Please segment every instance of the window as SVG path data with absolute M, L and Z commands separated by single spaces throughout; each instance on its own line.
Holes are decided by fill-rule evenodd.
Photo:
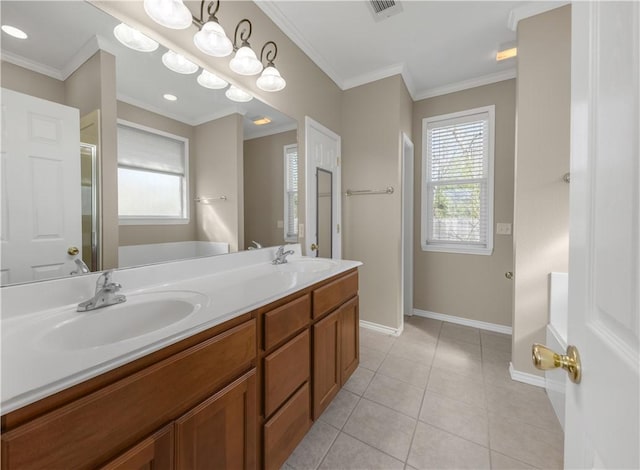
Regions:
M 285 221 L 284 228 L 284 237 L 286 242 L 296 242 L 298 239 L 298 152 L 296 144 L 284 146 L 284 166 L 285 170 L 284 201 L 284 217 Z
M 172 224 L 189 223 L 188 207 L 188 139 L 173 135 L 135 124 L 118 120 L 118 208 L 120 224 L 126 225 L 153 224 Z
M 423 119 L 423 150 L 422 221 L 421 242 L 423 251 L 434 251 L 491 255 L 493 247 L 493 152 L 494 130 L 494 105 L 467 111 Z

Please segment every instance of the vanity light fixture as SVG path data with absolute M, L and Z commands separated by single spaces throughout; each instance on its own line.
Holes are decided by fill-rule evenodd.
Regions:
M 221 89 L 225 88 L 229 83 L 213 73 L 203 69 L 201 74 L 197 78 L 197 83 L 206 88 L 213 89 Z
M 169 49 L 162 57 L 162 61 L 165 66 L 171 70 L 178 73 L 183 74 L 191 74 L 197 71 L 199 67 L 195 64 L 187 59 L 182 55 L 175 52 Z
M 262 48 L 260 58 L 261 63 L 264 57 L 266 58 L 267 64 L 261 75 L 256 82 L 257 85 L 262 91 L 273 92 L 279 91 L 285 88 L 286 82 L 281 75 L 275 66 L 273 61 L 275 60 L 278 51 L 277 46 L 274 41 L 268 41 Z M 268 46 L 272 46 L 269 49 Z M 265 50 L 267 51 L 265 56 Z
M 18 28 L 10 25 L 2 25 L 1 27 L 2 31 L 11 36 L 18 39 L 26 39 L 29 37 L 28 36 L 25 32 Z
M 230 61 L 229 65 L 232 71 L 239 74 L 248 76 L 258 74 L 263 70 L 263 66 L 252 49 L 248 41 L 252 33 L 252 26 L 251 21 L 245 18 L 238 23 L 235 29 L 233 46 L 236 51 L 234 58 Z M 240 47 L 237 46 L 238 40 L 238 32 L 242 24 L 245 26 L 240 32 L 239 38 L 241 42 Z
M 193 23 L 199 27 L 199 31 L 193 36 L 194 43 L 199 50 L 206 54 L 216 57 L 225 57 L 231 54 L 233 47 L 231 41 L 227 36 L 223 28 L 219 23 L 216 14 L 220 6 L 220 0 L 216 0 L 212 13 L 212 8 L 214 5 L 213 1 L 209 3 L 207 8 L 208 20 L 204 21 L 204 7 L 205 1 L 201 0 L 201 6 L 200 19 L 193 17 Z
M 123 23 L 121 23 L 115 27 L 113 31 L 114 35 L 120 43 L 131 49 L 142 52 L 153 52 L 160 46 L 157 42 L 151 39 L 137 30 Z
M 163 95 L 163 98 L 168 101 L 177 101 L 178 98 L 174 95 L 168 93 Z
M 254 99 L 252 95 L 237 87 L 232 84 L 225 92 L 226 97 L 231 100 L 237 102 L 248 102 Z
M 185 29 L 192 25 L 192 16 L 190 11 L 184 4 L 182 0 L 144 0 L 144 7 L 146 14 L 157 23 L 168 28 L 175 29 Z

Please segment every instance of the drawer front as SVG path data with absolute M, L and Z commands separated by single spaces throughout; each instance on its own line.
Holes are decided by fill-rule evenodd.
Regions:
M 277 469 L 281 467 L 312 425 L 310 414 L 310 390 L 307 382 L 295 394 L 264 426 L 264 466 L 266 470 Z
M 306 330 L 269 355 L 264 359 L 265 395 L 264 399 L 265 407 L 265 417 L 269 416 L 301 385 L 310 379 L 310 332 Z
M 332 282 L 313 291 L 313 318 L 316 319 L 329 312 L 356 295 L 358 290 L 358 275 L 356 271 Z
M 264 349 L 267 350 L 279 343 L 297 331 L 307 326 L 310 320 L 311 311 L 311 304 L 310 295 L 308 294 L 300 298 L 286 304 L 269 312 L 264 315 Z
M 256 354 L 256 333 L 255 320 L 251 320 L 87 396 L 4 434 L 2 438 L 2 465 L 4 469 L 83 468 L 95 467 L 134 445 L 159 428 L 189 410 L 249 367 Z

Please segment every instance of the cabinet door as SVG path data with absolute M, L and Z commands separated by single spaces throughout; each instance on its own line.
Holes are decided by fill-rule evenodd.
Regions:
M 257 425 L 255 368 L 192 410 L 175 422 L 176 444 L 176 468 L 193 470 L 210 469 L 248 469 L 256 467 L 256 435 Z
M 339 310 L 341 346 L 340 350 L 341 370 L 341 386 L 343 386 L 351 375 L 357 368 L 359 361 L 359 309 L 358 296 L 342 305 Z
M 173 441 L 174 437 L 173 430 L 173 423 L 138 444 L 117 458 L 113 460 L 103 467 L 102 470 L 173 470 Z
M 341 366 L 340 355 L 340 336 L 339 311 L 338 309 L 313 326 L 313 348 L 314 352 L 313 359 L 314 366 L 313 375 L 313 408 L 314 420 L 318 418 L 322 412 L 328 405 L 339 390 Z

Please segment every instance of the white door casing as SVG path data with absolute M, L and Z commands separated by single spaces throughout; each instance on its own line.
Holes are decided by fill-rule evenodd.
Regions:
M 639 253 L 640 185 L 640 4 L 636 2 L 573 2 L 572 7 L 572 87 L 569 304 L 568 341 L 580 351 L 583 372 L 581 384 L 566 382 L 565 468 L 640 468 L 640 420 L 639 325 L 640 257 Z
M 74 257 L 67 254 L 68 247 L 74 246 L 81 250 L 82 246 L 81 224 L 80 137 L 79 113 L 77 109 L 2 88 L 2 193 L 1 258 L 2 284 L 33 281 L 69 275 L 76 266 L 71 262 Z
M 405 133 L 402 133 L 401 139 L 402 151 L 401 149 L 402 161 L 402 275 L 401 283 L 403 291 L 401 312 L 399 325 L 403 325 L 403 315 L 413 315 L 413 225 L 414 193 L 413 189 L 414 185 L 414 144 Z
M 304 252 L 309 256 L 315 256 L 316 252 L 311 250 L 311 245 L 317 243 L 316 236 L 316 169 L 321 168 L 331 172 L 333 176 L 332 201 L 332 258 L 341 260 L 341 166 L 339 161 L 341 153 L 341 137 L 329 129 L 305 115 L 305 212 L 306 224 L 305 231 Z

